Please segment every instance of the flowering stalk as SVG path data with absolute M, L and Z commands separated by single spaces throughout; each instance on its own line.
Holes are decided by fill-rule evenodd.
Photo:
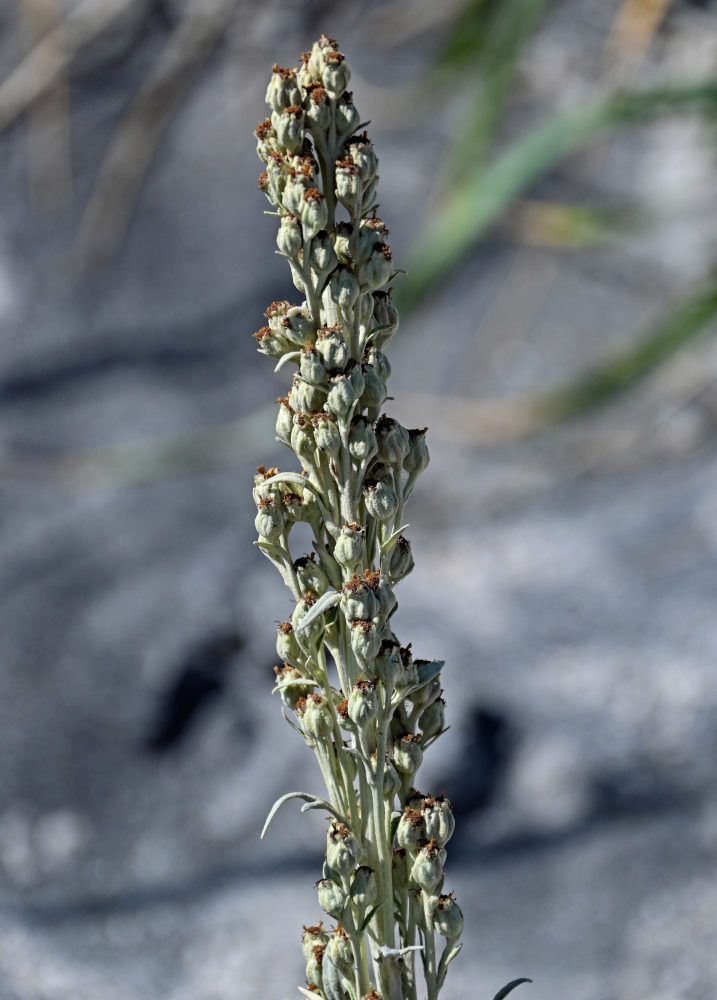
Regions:
M 266 311 L 267 324 L 254 335 L 263 354 L 296 367 L 287 396 L 279 400 L 276 434 L 297 456 L 303 473 L 259 468 L 254 487 L 258 545 L 281 574 L 296 603 L 291 619 L 278 625 L 276 690 L 294 719 L 285 716 L 315 754 L 327 787 L 326 798 L 300 792 L 290 793 L 275 803 L 266 825 L 283 802 L 295 797 L 331 815 L 322 877 L 317 884 L 319 905 L 337 924 L 329 931 L 321 922 L 303 930 L 308 996 L 336 1000 L 417 1000 L 419 967 L 428 1000 L 436 998 L 457 951 L 464 918 L 452 894 L 443 894 L 446 848 L 455 823 L 447 798 L 419 793 L 413 785 L 425 751 L 445 730 L 440 661 L 414 660 L 410 644 L 402 647 L 390 624 L 397 605 L 393 587 L 414 568 L 410 542 L 403 534 L 403 508 L 428 458 L 424 429 L 409 430 L 382 412 L 390 368 L 384 349 L 399 326 L 388 286 L 396 273 L 384 223 L 377 215 L 377 158 L 348 91 L 349 69 L 335 41 L 322 35 L 298 70 L 274 67 L 266 98 L 272 114 L 256 128 L 259 155 L 267 167 L 258 182 L 279 217 L 278 249 L 287 260 L 303 303 L 273 302 Z M 313 532 L 313 553 L 295 558 L 290 549 L 291 527 L 305 521 Z

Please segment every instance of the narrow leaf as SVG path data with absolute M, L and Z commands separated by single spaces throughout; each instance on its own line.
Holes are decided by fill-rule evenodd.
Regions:
M 717 318 L 717 286 L 713 286 L 679 303 L 669 315 L 659 320 L 655 326 L 644 335 L 636 345 L 614 356 L 604 364 L 537 402 L 534 412 L 541 421 L 548 422 L 570 418 L 601 405 L 645 376 L 685 344 L 704 331 L 708 324 Z
M 268 828 L 274 817 L 283 804 L 293 799 L 301 799 L 310 804 L 309 808 L 321 808 L 325 809 L 338 818 L 341 822 L 345 822 L 345 820 L 330 803 L 323 799 L 310 793 L 297 791 L 288 793 L 276 800 L 268 815 L 261 833 L 261 839 L 263 839 Z
M 316 601 L 307 614 L 295 628 L 295 632 L 300 632 L 306 628 L 320 615 L 334 606 L 339 601 L 341 596 L 340 592 L 329 590 Z
M 466 178 L 441 205 L 416 246 L 409 262 L 408 274 L 397 288 L 394 297 L 399 310 L 413 307 L 435 286 L 500 217 L 512 200 L 568 155 L 587 142 L 610 128 L 680 111 L 713 112 L 717 107 L 717 79 L 711 79 L 702 84 L 669 86 L 643 92 L 620 94 L 560 113 L 540 124 L 493 161 L 489 167 Z
M 374 906 L 366 915 L 363 920 L 359 929 L 361 933 L 364 931 L 377 911 L 384 905 L 385 900 L 382 900 Z
M 518 986 L 523 983 L 533 983 L 532 979 L 525 978 L 519 978 L 512 981 L 507 984 L 495 995 L 494 1000 L 502 1000 Z

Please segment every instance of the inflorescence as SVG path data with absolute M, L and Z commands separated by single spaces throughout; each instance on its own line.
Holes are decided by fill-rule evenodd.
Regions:
M 266 324 L 254 335 L 261 353 L 296 368 L 287 395 L 279 399 L 276 435 L 297 456 L 302 473 L 260 467 L 254 481 L 258 546 L 279 570 L 296 603 L 290 620 L 278 625 L 276 687 L 293 725 L 316 755 L 327 789 L 326 798 L 296 792 L 281 798 L 270 814 L 292 796 L 331 815 L 322 876 L 316 885 L 320 907 L 336 924 L 305 926 L 303 937 L 308 996 L 336 1000 L 416 1000 L 420 967 L 428 1000 L 436 998 L 458 949 L 464 919 L 452 893 L 443 893 L 446 847 L 455 825 L 446 795 L 431 796 L 415 790 L 416 776 L 425 751 L 445 730 L 445 704 L 441 696 L 441 662 L 417 659 L 392 631 L 396 586 L 414 567 L 411 545 L 403 533 L 404 506 L 428 460 L 425 427 L 409 430 L 383 412 L 390 366 L 384 350 L 399 325 L 389 286 L 396 274 L 385 224 L 377 213 L 378 160 L 347 89 L 350 73 L 335 40 L 322 36 L 296 70 L 274 66 L 266 97 L 271 113 L 256 129 L 259 156 L 266 165 L 258 184 L 279 216 L 278 251 L 288 262 L 302 302 L 275 301 L 266 309 Z M 293 558 L 289 542 L 293 524 L 305 521 L 313 532 L 313 553 Z

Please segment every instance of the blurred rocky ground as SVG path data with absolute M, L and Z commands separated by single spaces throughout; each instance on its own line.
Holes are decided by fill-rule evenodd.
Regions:
M 291 788 L 318 788 L 319 779 L 272 698 L 273 622 L 289 615 L 288 597 L 255 549 L 249 481 L 256 464 L 279 462 L 270 403 L 283 387 L 250 339 L 269 300 L 295 296 L 274 250 L 274 221 L 264 217 L 252 134 L 271 63 L 293 63 L 321 29 L 338 37 L 352 62 L 354 90 L 381 157 L 382 204 L 399 264 L 420 236 L 465 97 L 425 93 L 426 74 L 444 29 L 431 3 L 216 2 L 186 31 L 193 0 L 114 0 L 111 21 L 87 41 L 88 21 L 75 20 L 63 41 L 71 60 L 53 91 L 54 116 L 42 100 L 21 109 L 16 74 L 30 39 L 39 40 L 65 5 L 29 0 L 0 12 L 0 141 L 4 166 L 0 198 L 2 587 L 0 646 L 0 1000 L 227 1000 L 243 996 L 291 997 L 302 978 L 298 933 L 319 916 L 312 885 L 318 870 L 323 821 L 287 806 L 263 843 L 258 832 L 273 799 Z M 393 412 L 409 426 L 431 424 L 432 460 L 409 510 L 417 568 L 401 588 L 396 630 L 423 656 L 443 658 L 451 728 L 427 758 L 422 785 L 449 793 L 460 819 L 448 875 L 466 913 L 466 946 L 445 989 L 446 999 L 490 997 L 508 978 L 532 976 L 531 1000 L 713 1000 L 717 986 L 717 792 L 714 781 L 717 728 L 715 597 L 717 586 L 717 346 L 708 336 L 694 342 L 627 393 L 595 412 L 528 435 L 515 431 L 512 400 L 559 385 L 624 345 L 714 270 L 714 150 L 708 125 L 684 115 L 602 139 L 552 172 L 529 197 L 644 206 L 653 224 L 584 251 L 550 246 L 500 225 L 406 321 L 391 349 Z M 520 66 L 520 98 L 504 127 L 516 135 L 534 112 L 590 96 L 611 82 L 606 42 L 622 3 L 556 2 Z M 717 14 L 710 3 L 669 5 L 635 79 L 698 79 L 716 66 Z

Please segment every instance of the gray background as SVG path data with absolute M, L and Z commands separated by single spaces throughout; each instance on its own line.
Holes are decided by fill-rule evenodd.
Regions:
M 285 389 L 250 339 L 269 300 L 296 295 L 274 250 L 275 221 L 264 216 L 253 136 L 271 63 L 294 64 L 321 29 L 337 36 L 352 65 L 354 95 L 380 155 L 382 210 L 400 266 L 437 208 L 436 178 L 468 97 L 425 84 L 444 29 L 429 2 L 357 3 L 125 2 L 108 27 L 72 50 L 79 28 L 70 18 L 63 50 L 69 66 L 47 100 L 28 104 L 13 72 L 49 22 L 77 5 L 6 1 L 0 8 L 0 303 L 1 521 L 0 726 L 0 1000 L 225 1000 L 242 996 L 294 997 L 303 979 L 298 932 L 320 916 L 311 886 L 319 870 L 324 821 L 288 805 L 263 843 L 257 835 L 273 798 L 293 788 L 319 789 L 319 775 L 271 696 L 274 621 L 289 616 L 289 598 L 253 543 L 250 475 L 258 463 L 287 462 L 273 441 L 273 399 Z M 650 222 L 585 251 L 549 247 L 504 219 L 406 322 L 391 347 L 393 412 L 409 426 L 429 424 L 433 458 L 408 510 L 417 568 L 400 588 L 397 631 L 421 656 L 446 658 L 445 684 L 451 728 L 426 758 L 421 786 L 449 792 L 459 817 L 447 875 L 466 913 L 465 953 L 451 968 L 445 998 L 489 998 L 508 978 L 532 976 L 520 993 L 535 1000 L 713 1000 L 717 986 L 717 793 L 713 779 L 717 736 L 715 589 L 717 582 L 716 346 L 708 336 L 696 341 L 625 395 L 590 415 L 527 436 L 520 431 L 520 401 L 566 381 L 622 346 L 713 272 L 717 213 L 711 125 L 683 115 L 607 137 L 569 159 L 528 194 L 531 199 L 641 206 Z M 503 142 L 548 112 L 627 84 L 705 77 L 717 64 L 717 15 L 710 4 L 673 3 L 645 55 L 614 65 L 606 48 L 619 3 L 556 2 L 523 59 Z

